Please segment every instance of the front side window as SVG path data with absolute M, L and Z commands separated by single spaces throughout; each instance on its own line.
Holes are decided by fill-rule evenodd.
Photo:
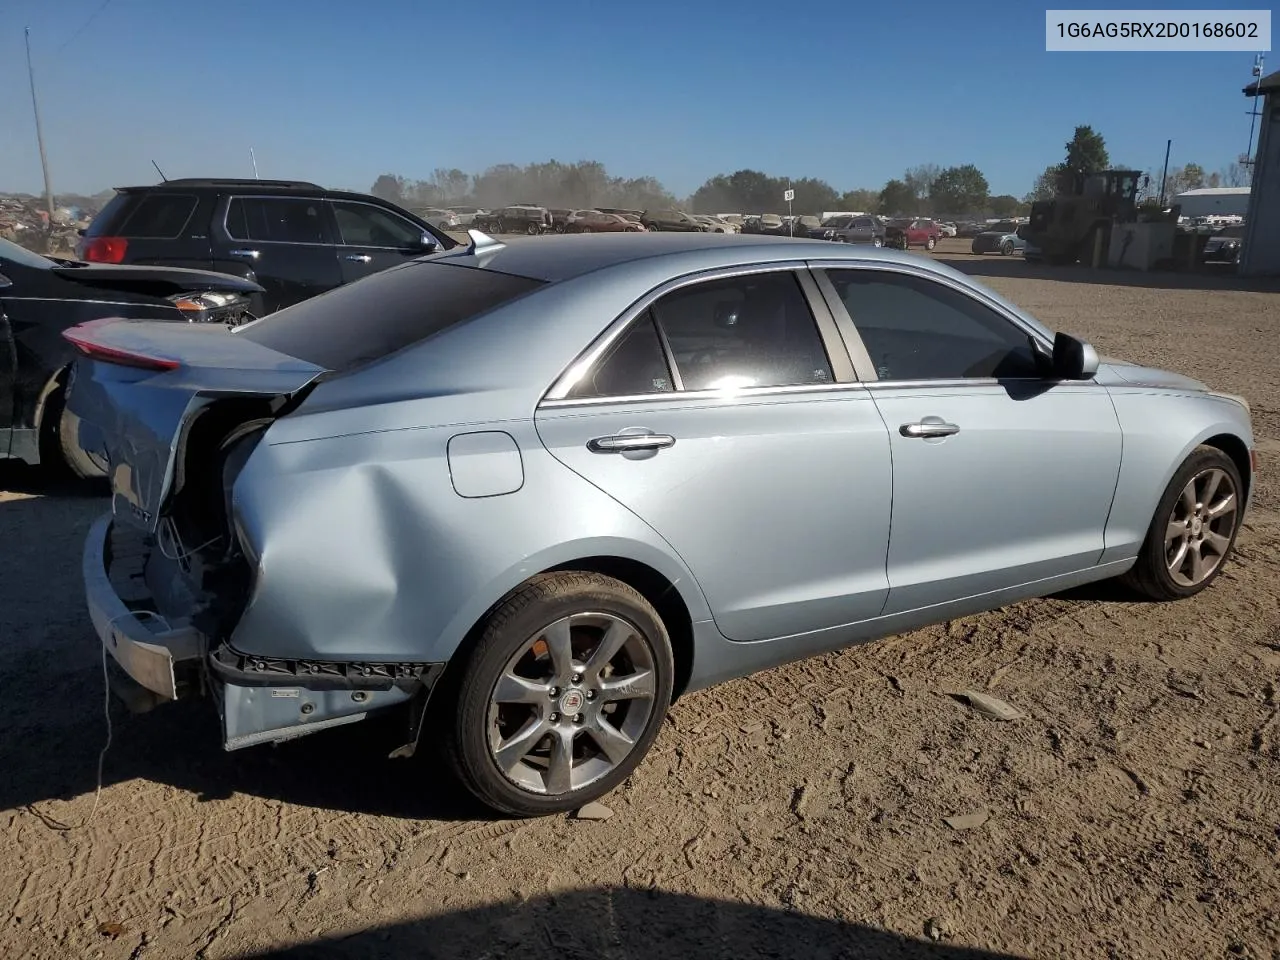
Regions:
M 255 241 L 306 244 L 327 244 L 332 242 L 324 213 L 322 200 L 304 198 L 236 197 L 230 201 L 226 221 L 227 232 L 233 239 Z
M 1014 379 L 1038 378 L 1042 376 L 1031 348 L 1030 335 L 974 298 L 941 283 L 907 274 L 873 270 L 828 270 L 828 276 L 860 335 L 880 380 L 915 380 L 983 378 Z
M 680 288 L 660 298 L 650 310 L 667 339 L 685 391 L 832 383 L 834 376 L 814 318 L 793 272 L 776 272 L 712 280 Z
M 331 202 L 338 228 L 340 242 L 346 245 L 408 249 L 419 245 L 424 232 L 422 228 L 390 212 L 369 204 L 336 200 Z M 439 210 L 430 210 L 427 215 L 435 217 L 447 217 L 449 213 Z

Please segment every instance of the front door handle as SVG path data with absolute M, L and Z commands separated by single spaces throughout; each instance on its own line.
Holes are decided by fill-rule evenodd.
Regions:
M 899 433 L 906 438 L 936 438 L 949 436 L 957 434 L 960 429 L 958 425 L 947 422 L 938 417 L 925 417 L 920 422 L 901 424 Z
M 595 438 L 587 442 L 587 449 L 594 453 L 621 453 L 669 448 L 676 443 L 674 436 L 655 434 L 625 434 Z
M 241 257 L 251 259 L 257 259 L 260 255 L 260 251 L 253 249 L 234 249 L 229 251 L 230 256 Z
M 347 255 L 343 258 L 348 261 L 364 263 L 369 263 L 373 258 L 369 255 Z

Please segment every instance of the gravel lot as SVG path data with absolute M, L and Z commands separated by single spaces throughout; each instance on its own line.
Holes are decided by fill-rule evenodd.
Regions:
M 1235 562 L 1200 598 L 1175 605 L 1140 604 L 1105 586 L 1026 603 L 769 672 L 682 699 L 647 762 L 608 802 L 611 820 L 483 821 L 421 762 L 381 760 L 377 725 L 359 725 L 278 747 L 223 754 L 211 712 L 183 703 L 138 718 L 113 705 L 114 734 L 95 811 L 96 757 L 106 734 L 99 650 L 81 603 L 81 537 L 106 503 L 97 492 L 48 490 L 18 470 L 0 472 L 0 852 L 0 955 L 7 958 L 442 957 L 855 956 L 1280 957 L 1280 456 L 1280 287 L 1213 278 L 1111 274 L 963 255 L 967 242 L 947 241 L 938 253 L 1056 326 L 1089 337 L 1103 352 L 1175 369 L 1252 400 L 1263 475 Z M 1028 713 L 1013 723 L 988 722 L 944 692 L 968 686 L 992 691 Z M 943 817 L 985 811 L 981 825 L 957 831 Z

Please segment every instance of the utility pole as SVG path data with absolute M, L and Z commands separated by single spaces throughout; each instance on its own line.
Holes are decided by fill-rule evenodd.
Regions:
M 54 223 L 54 202 L 45 147 L 43 139 L 41 120 L 36 92 L 30 46 L 30 27 L 25 27 L 25 34 L 26 53 L 39 153 L 41 161 L 48 218 L 47 230 L 51 233 Z
M 1252 108 L 1250 112 L 1251 120 L 1248 147 L 1245 153 L 1239 159 L 1240 164 L 1252 172 L 1253 158 L 1253 141 L 1256 121 L 1260 114 L 1258 110 L 1259 88 L 1263 74 L 1263 68 L 1264 58 L 1262 54 L 1258 54 L 1255 59 L 1255 63 L 1252 70 L 1252 75 L 1255 79 L 1255 91 Z
M 1161 181 L 1160 191 L 1159 206 L 1163 211 L 1165 196 L 1169 159 L 1172 142 L 1170 138 L 1167 142 L 1164 164 Z

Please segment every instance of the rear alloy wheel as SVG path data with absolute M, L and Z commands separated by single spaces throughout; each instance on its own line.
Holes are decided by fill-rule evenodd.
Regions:
M 1232 550 L 1240 524 L 1243 486 L 1236 464 L 1223 451 L 1203 446 L 1196 449 L 1174 475 L 1161 499 L 1135 565 L 1123 578 L 1129 586 L 1151 599 L 1168 600 L 1189 597 L 1203 590 L 1215 579 Z
M 107 475 L 78 447 L 79 418 L 65 408 L 65 388 L 59 387 L 47 397 L 41 419 L 40 456 L 41 464 L 49 474 L 64 479 L 88 480 L 101 478 Z
M 1010 241 L 1005 241 L 1000 248 L 1000 254 L 1003 256 L 1011 255 L 1014 251 L 1014 244 Z
M 650 604 L 634 588 L 599 574 L 568 572 L 538 576 L 501 603 L 488 618 L 478 641 L 466 656 L 437 716 L 451 727 L 444 744 L 455 772 L 476 798 L 498 812 L 521 817 L 570 811 L 610 791 L 630 775 L 657 736 L 671 699 L 674 663 L 666 628 Z
M 877 236 L 872 239 L 872 243 L 873 247 L 880 248 L 883 246 L 883 238 Z
M 926 239 L 926 249 L 930 251 L 934 250 L 937 242 L 935 237 L 931 236 Z
M 538 235 L 539 231 L 539 225 L 533 222 L 529 222 L 526 228 L 527 235 L 532 236 Z

